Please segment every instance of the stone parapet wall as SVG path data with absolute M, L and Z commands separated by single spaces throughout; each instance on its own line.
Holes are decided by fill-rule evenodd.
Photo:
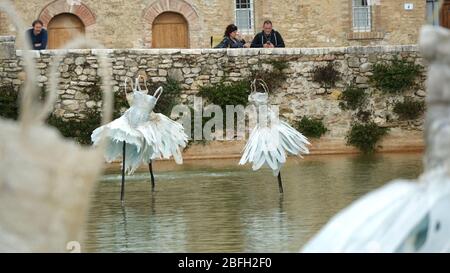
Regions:
M 271 91 L 271 102 L 280 107 L 280 112 L 283 118 L 293 123 L 305 116 L 322 119 L 329 130 L 326 134 L 330 137 L 344 137 L 354 120 L 355 112 L 342 110 L 339 106 L 339 96 L 348 84 L 353 84 L 369 90 L 369 102 L 366 110 L 372 114 L 373 119 L 378 125 L 391 127 L 391 134 L 401 134 L 411 130 L 422 130 L 423 118 L 413 121 L 399 121 L 392 110 L 395 102 L 403 100 L 406 95 L 422 101 L 426 95 L 424 88 L 425 68 L 417 81 L 417 87 L 402 94 L 388 96 L 373 87 L 369 80 L 374 64 L 398 58 L 406 59 L 417 64 L 424 65 L 417 46 L 413 45 L 397 46 L 350 47 L 265 49 L 107 49 L 92 49 L 68 50 L 64 52 L 52 50 L 34 51 L 40 75 L 37 80 L 42 87 L 48 84 L 49 63 L 55 54 L 67 53 L 59 67 L 61 75 L 58 101 L 54 112 L 66 118 L 81 118 L 84 110 L 98 107 L 99 103 L 91 98 L 90 90 L 100 82 L 97 74 L 98 64 L 96 54 L 100 51 L 106 51 L 112 63 L 113 87 L 115 92 L 122 90 L 125 77 L 135 77 L 140 74 L 156 84 L 164 82 L 170 77 L 180 82 L 183 91 L 180 98 L 183 103 L 190 103 L 201 86 L 213 84 L 223 81 L 230 82 L 248 79 L 253 72 L 263 69 L 272 69 L 265 61 L 276 60 L 286 62 L 289 67 L 283 70 L 286 80 L 277 88 Z M 24 80 L 21 58 L 23 50 L 11 51 L 11 38 L 1 38 L 0 43 L 0 85 L 13 85 L 17 90 Z M 341 75 L 341 79 L 334 88 L 324 89 L 320 84 L 313 82 L 311 70 L 315 67 L 326 65 L 332 60 Z

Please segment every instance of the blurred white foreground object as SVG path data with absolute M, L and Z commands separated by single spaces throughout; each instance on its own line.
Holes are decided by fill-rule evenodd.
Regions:
M 53 58 L 50 74 L 50 88 L 43 105 L 38 100 L 36 73 L 31 50 L 25 50 L 23 56 L 25 65 L 26 79 L 25 85 L 20 94 L 20 117 L 18 122 L 0 118 L 0 252 L 64 252 L 80 243 L 82 252 L 83 228 L 88 209 L 90 193 L 102 170 L 103 160 L 102 156 L 104 144 L 95 149 L 81 146 L 70 140 L 64 139 L 56 129 L 45 125 L 44 121 L 52 110 L 57 92 L 57 66 L 60 62 L 60 54 L 68 51 L 63 49 Z M 111 119 L 112 95 L 106 57 L 99 58 L 104 88 L 104 106 L 103 123 Z M 26 40 L 24 27 L 11 5 L 3 0 L 0 4 L 0 9 L 8 14 L 14 23 L 19 37 L 27 49 L 30 43 Z M 75 48 L 81 45 L 98 48 L 100 44 L 82 39 L 70 43 L 67 47 Z
M 450 252 L 450 75 L 450 32 L 446 29 L 430 26 L 424 26 L 421 31 L 420 44 L 423 56 L 430 63 L 427 82 L 427 110 L 425 132 L 426 139 L 425 172 L 416 180 L 396 180 L 358 200 L 332 218 L 328 224 L 309 242 L 303 248 L 302 252 Z

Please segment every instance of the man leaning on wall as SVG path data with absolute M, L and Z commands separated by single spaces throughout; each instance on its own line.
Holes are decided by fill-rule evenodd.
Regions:
M 43 22 L 40 20 L 35 20 L 32 24 L 32 28 L 27 31 L 27 34 L 30 38 L 30 40 L 32 44 L 32 49 L 35 50 L 43 50 L 47 48 L 48 35 L 47 30 L 43 28 Z

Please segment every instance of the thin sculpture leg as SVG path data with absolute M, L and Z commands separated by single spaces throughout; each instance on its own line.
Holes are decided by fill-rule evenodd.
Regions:
M 283 193 L 283 187 L 282 183 L 281 172 L 278 173 L 278 178 L 279 192 L 282 193 Z
M 152 162 L 150 159 L 149 166 L 149 170 L 151 178 L 152 191 L 154 191 L 155 185 L 155 181 L 152 168 Z
M 127 142 L 123 141 L 123 151 L 122 168 L 122 175 L 121 192 L 121 202 L 125 201 L 124 200 L 125 181 L 125 163 L 126 157 L 125 159 L 126 149 L 126 143 Z

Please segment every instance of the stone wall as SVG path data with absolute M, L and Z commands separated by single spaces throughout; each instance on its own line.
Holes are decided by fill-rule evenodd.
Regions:
M 13 2 L 20 16 L 28 26 L 36 18 L 42 19 L 46 25 L 55 16 L 62 13 L 70 13 L 78 16 L 85 26 L 85 32 L 87 36 L 101 41 L 106 47 L 115 48 L 151 48 L 152 24 L 156 16 L 164 12 L 170 11 L 182 14 L 186 19 L 189 26 L 190 48 L 210 48 L 210 36 L 222 37 L 226 26 L 235 22 L 235 1 L 209 0 L 96 0 L 38 0 L 34 1 L 22 0 L 17 0 Z M 282 0 L 278 1 L 266 0 L 254 0 L 254 11 L 255 32 L 260 31 L 263 20 L 270 19 L 274 22 L 274 28 L 282 33 L 288 47 L 317 47 L 386 44 L 394 45 L 413 44 L 417 42 L 417 35 L 420 28 L 426 21 L 426 0 L 410 0 L 406 2 L 414 4 L 414 9 L 410 11 L 404 9 L 404 1 L 380 0 L 380 5 L 373 6 L 372 15 L 372 32 L 352 33 L 352 0 Z M 0 35 L 14 35 L 14 30 L 8 24 L 8 20 L 0 15 Z M 254 35 L 248 35 L 246 39 L 251 39 Z
M 140 74 L 146 76 L 149 81 L 157 83 L 164 82 L 170 77 L 179 81 L 183 90 L 180 101 L 190 103 L 201 86 L 217 83 L 223 80 L 230 82 L 248 78 L 252 72 L 264 68 L 270 69 L 270 64 L 265 64 L 266 60 L 280 60 L 288 63 L 288 68 L 283 71 L 288 78 L 279 88 L 271 91 L 271 103 L 280 106 L 282 117 L 292 123 L 304 116 L 322 119 L 329 130 L 327 137 L 344 137 L 355 118 L 355 111 L 345 111 L 340 108 L 338 97 L 348 84 L 352 83 L 369 90 L 370 96 L 367 109 L 377 124 L 392 127 L 391 132 L 400 134 L 412 130 L 422 130 L 423 118 L 413 121 L 399 121 L 392 110 L 395 102 L 410 96 L 423 100 L 425 95 L 424 86 L 425 72 L 417 79 L 418 87 L 401 95 L 391 96 L 384 95 L 367 81 L 371 74 L 373 64 L 390 60 L 396 57 L 405 59 L 423 65 L 423 61 L 418 52 L 417 46 L 378 46 L 374 47 L 308 48 L 273 49 L 239 49 L 235 50 L 217 49 L 158 49 L 106 50 L 112 62 L 113 84 L 115 93 L 122 89 L 125 77 L 134 77 Z M 90 92 L 98 81 L 97 70 L 98 66 L 96 58 L 93 54 L 95 50 L 86 49 L 82 50 L 68 50 L 60 66 L 61 77 L 59 97 L 55 112 L 67 118 L 82 118 L 81 112 L 89 108 L 95 108 L 99 105 L 92 98 Z M 0 62 L 0 85 L 13 84 L 17 90 L 22 83 L 23 76 L 20 58 L 22 51 L 17 49 L 16 54 L 5 55 Z M 313 82 L 311 70 L 315 67 L 326 65 L 329 61 L 333 61 L 341 75 L 342 80 L 338 82 L 336 87 L 327 90 L 317 83 Z M 38 80 L 40 85 L 46 85 L 48 81 L 48 68 L 50 60 L 57 51 L 35 51 L 37 64 L 41 74 Z M 2 43 L 2 47 L 9 47 L 9 43 Z

